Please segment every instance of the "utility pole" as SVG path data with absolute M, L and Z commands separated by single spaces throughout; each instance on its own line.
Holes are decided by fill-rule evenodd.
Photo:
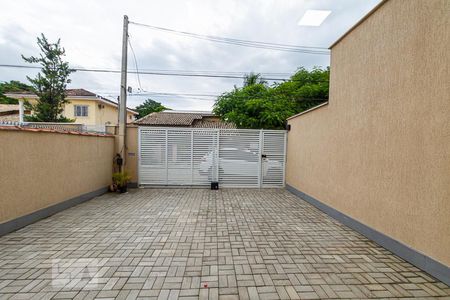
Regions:
M 128 16 L 124 14 L 123 25 L 122 55 L 121 72 L 120 100 L 119 103 L 119 129 L 118 152 L 122 158 L 122 165 L 126 164 L 125 163 L 126 155 L 126 135 L 127 113 L 127 60 L 128 28 Z M 125 168 L 123 166 L 121 169 L 123 173 Z

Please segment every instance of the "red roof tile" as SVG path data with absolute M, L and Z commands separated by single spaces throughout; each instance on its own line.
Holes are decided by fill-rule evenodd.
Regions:
M 134 124 L 140 125 L 151 126 L 160 126 L 165 127 L 169 126 L 186 127 L 213 128 L 235 128 L 234 124 L 228 123 L 220 120 L 219 117 L 211 113 L 199 112 L 177 112 L 166 111 L 162 112 L 158 112 L 152 113 L 134 122 Z
M 96 94 L 91 92 L 84 89 L 67 89 L 66 92 L 66 96 L 96 96 Z
M 0 125 L 0 130 L 14 131 L 18 131 L 39 132 L 56 133 L 63 134 L 80 135 L 87 136 L 91 136 L 110 137 L 114 137 L 114 135 L 108 134 L 104 134 L 88 132 L 70 131 L 65 130 L 61 130 L 46 128 L 31 128 L 16 126 L 4 126 Z

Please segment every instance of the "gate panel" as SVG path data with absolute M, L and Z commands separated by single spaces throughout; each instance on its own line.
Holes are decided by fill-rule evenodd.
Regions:
M 192 184 L 197 185 L 209 185 L 211 181 L 217 181 L 218 161 L 218 152 L 217 150 L 219 130 L 202 130 L 193 130 L 193 157 Z
M 256 130 L 221 130 L 219 140 L 219 182 L 221 186 L 228 187 L 259 187 L 260 167 L 259 168 L 260 154 L 260 132 Z
M 262 131 L 262 165 L 261 169 L 262 175 L 262 187 L 277 187 L 284 186 L 285 174 L 285 156 L 286 136 L 285 132 L 275 131 Z
M 139 161 L 139 184 L 157 184 L 161 185 L 166 184 L 167 180 L 166 140 L 166 130 L 159 130 L 143 128 L 139 128 L 139 150 L 140 154 Z
M 219 181 L 221 187 L 284 187 L 285 149 L 286 135 L 285 131 L 267 130 L 215 129 L 171 128 L 157 128 L 139 127 L 139 185 L 208 185 L 213 181 Z
M 173 129 L 175 130 L 169 129 L 167 137 L 167 174 L 167 185 L 187 185 L 191 184 L 192 178 L 192 150 L 191 152 L 192 147 L 191 143 L 192 137 L 192 131 Z

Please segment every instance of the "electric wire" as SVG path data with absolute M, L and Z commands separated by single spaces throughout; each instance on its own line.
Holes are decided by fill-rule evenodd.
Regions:
M 245 75 L 234 75 L 214 74 L 210 73 L 205 74 L 201 73 L 185 73 L 166 71 L 168 72 L 150 71 L 146 71 L 128 70 L 127 73 L 132 74 L 138 73 L 141 75 L 171 76 L 188 77 L 216 78 L 235 79 L 245 79 Z M 107 73 L 121 74 L 120 70 L 109 69 L 88 68 L 70 68 L 79 72 Z M 37 66 L 18 65 L 8 64 L 0 64 L 0 67 L 9 68 L 14 68 L 37 69 L 41 69 L 41 67 Z M 301 80 L 293 80 L 289 78 L 262 77 L 261 77 L 260 79 L 268 81 L 286 81 L 290 80 L 295 81 L 303 81 Z M 309 82 L 321 82 L 328 83 L 328 80 L 314 80 L 308 79 Z
M 158 72 L 176 72 L 189 74 L 193 73 L 210 74 L 231 75 L 239 75 L 244 76 L 250 72 L 246 71 L 222 71 L 200 70 L 189 70 L 169 69 L 171 70 L 163 69 L 144 69 L 140 68 L 139 70 L 141 71 Z M 252 72 L 254 73 L 269 76 L 291 76 L 293 72 Z
M 136 57 L 135 52 L 131 43 L 131 39 L 129 35 L 128 38 L 128 43 L 129 45 L 134 59 L 136 70 L 137 79 L 140 91 L 141 90 L 143 90 L 141 84 L 140 78 L 138 65 Z
M 264 49 L 273 50 L 311 54 L 329 55 L 330 53 L 329 49 L 322 47 L 303 46 L 295 45 L 272 43 L 239 39 L 215 36 L 209 35 L 205 35 L 182 31 L 146 24 L 135 22 L 130 21 L 129 23 L 135 25 L 148 28 L 154 30 L 162 31 L 170 33 L 194 38 L 208 41 L 234 45 L 247 47 Z

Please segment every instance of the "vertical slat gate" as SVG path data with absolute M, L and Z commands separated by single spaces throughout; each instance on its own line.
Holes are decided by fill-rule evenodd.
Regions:
M 221 130 L 220 135 L 219 158 L 219 182 L 222 187 L 259 187 L 259 167 L 260 135 L 258 130 Z
M 263 131 L 262 134 L 262 152 L 264 156 L 262 159 L 262 181 L 261 183 L 262 187 L 277 187 L 284 186 L 285 160 L 285 143 L 286 135 L 284 132 L 274 131 Z
M 157 128 L 139 127 L 139 185 L 208 185 L 213 181 L 219 181 L 221 187 L 284 187 L 285 145 L 286 135 L 284 131 L 225 129 Z
M 191 132 L 186 130 L 169 129 L 167 139 L 168 137 L 167 144 L 168 154 L 167 158 L 168 166 L 168 178 L 167 185 L 187 185 L 191 184 L 192 173 L 191 170 Z
M 139 128 L 139 183 L 141 185 L 151 184 L 162 185 L 167 184 L 166 178 L 167 174 L 166 145 L 166 130 L 162 129 L 159 130 L 143 128 Z
M 193 177 L 192 179 L 193 185 L 209 185 L 211 181 L 217 181 L 216 173 L 217 167 L 217 151 L 218 137 L 217 130 L 204 130 L 198 129 L 196 130 L 192 130 L 193 134 Z

